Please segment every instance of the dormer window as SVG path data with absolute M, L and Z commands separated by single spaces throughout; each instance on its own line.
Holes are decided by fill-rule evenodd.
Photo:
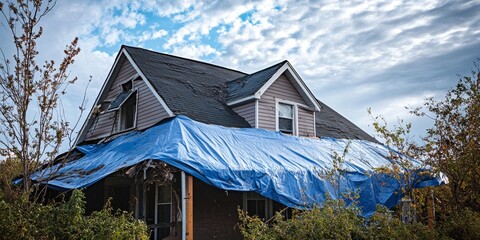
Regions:
M 278 124 L 277 128 L 280 132 L 288 134 L 294 135 L 295 129 L 294 130 L 295 122 L 295 118 L 294 105 L 287 104 L 283 103 L 278 103 L 277 108 L 277 115 L 278 119 L 277 124 Z

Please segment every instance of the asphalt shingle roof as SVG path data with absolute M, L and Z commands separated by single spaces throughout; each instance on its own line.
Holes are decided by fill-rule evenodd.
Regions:
M 198 121 L 211 124 L 216 124 L 231 127 L 251 127 L 245 119 L 241 117 L 225 104 L 225 95 L 224 86 L 227 81 L 246 76 L 246 74 L 241 72 L 210 64 L 160 53 L 134 47 L 124 46 L 124 47 L 145 76 L 152 84 L 155 89 L 165 102 L 174 114 L 187 116 Z
M 288 61 L 284 61 L 249 75 L 242 72 L 211 64 L 134 47 L 123 46 L 136 64 L 175 115 L 185 115 L 195 120 L 210 124 L 215 124 L 230 127 L 251 127 L 246 120 L 233 111 L 225 102 L 250 96 L 254 94 Z M 318 101 L 322 108 L 320 112 L 316 112 L 316 128 L 317 136 L 352 139 L 361 139 L 376 142 L 378 141 L 357 126 L 322 102 Z
M 351 122 L 346 118 L 322 102 L 317 100 L 321 107 L 321 112 L 316 112 L 316 135 L 319 137 L 326 137 L 352 139 L 356 139 L 365 140 L 377 143 L 379 142 L 376 139 L 368 134 L 360 128 Z
M 286 60 L 272 66 L 251 74 L 228 82 L 227 85 L 227 101 L 230 101 L 244 98 L 253 95 L 277 72 L 287 61 Z

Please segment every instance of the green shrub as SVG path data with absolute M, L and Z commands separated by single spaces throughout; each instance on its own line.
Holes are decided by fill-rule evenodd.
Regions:
M 0 199 L 0 239 L 148 239 L 147 227 L 145 223 L 139 220 L 134 219 L 131 215 L 125 212 L 117 212 L 112 214 L 112 209 L 108 203 L 104 209 L 89 216 L 85 216 L 85 205 L 84 194 L 78 190 L 74 190 L 70 199 L 67 202 L 54 204 L 43 204 L 33 203 L 23 199 L 10 203 Z
M 284 219 L 280 213 L 276 213 L 275 217 L 271 223 L 266 223 L 254 216 L 250 216 L 239 209 L 240 223 L 240 230 L 245 239 L 265 240 L 268 239 L 358 239 L 362 240 L 391 239 L 407 239 L 411 240 L 420 239 L 447 239 L 436 232 L 419 223 L 413 224 L 405 224 L 398 219 L 392 216 L 385 207 L 379 207 L 374 215 L 370 219 L 365 219 L 359 216 L 359 210 L 354 206 L 347 207 L 342 200 L 337 201 L 329 200 L 321 207 L 314 207 L 313 209 L 305 211 L 294 211 L 293 215 L 291 219 Z
M 443 235 L 453 239 L 466 239 L 464 240 L 473 239 L 480 239 L 480 213 L 471 210 L 467 208 L 453 213 L 441 223 L 437 227 L 438 231 Z

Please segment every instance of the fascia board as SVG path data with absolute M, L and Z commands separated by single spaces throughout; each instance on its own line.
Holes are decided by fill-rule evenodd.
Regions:
M 280 76 L 282 74 L 286 71 L 289 71 L 294 78 L 298 85 L 308 98 L 311 103 L 313 104 L 316 111 L 320 111 L 320 107 L 316 100 L 316 99 L 308 88 L 303 81 L 290 64 L 291 63 L 287 62 L 254 94 L 255 98 L 260 99 L 263 94 Z

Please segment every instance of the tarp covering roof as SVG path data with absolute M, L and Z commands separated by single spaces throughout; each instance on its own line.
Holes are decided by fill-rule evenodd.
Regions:
M 80 146 L 76 148 L 85 154 L 82 158 L 68 162 L 57 172 L 47 184 L 58 188 L 69 189 L 86 187 L 119 170 L 147 160 L 159 160 L 178 168 L 211 185 L 224 190 L 247 191 L 254 191 L 266 197 L 290 207 L 301 208 L 308 208 L 316 204 L 322 204 L 328 195 L 334 199 L 349 191 L 357 193 L 359 205 L 367 217 L 375 211 L 376 204 L 382 204 L 388 207 L 395 206 L 401 197 L 400 187 L 404 183 L 383 173 L 376 173 L 373 169 L 391 166 L 389 157 L 392 150 L 382 145 L 362 140 L 345 140 L 329 138 L 315 139 L 294 137 L 271 131 L 249 128 L 230 128 L 200 123 L 183 116 L 177 116 L 142 132 L 132 132 L 105 143 Z M 415 187 L 435 186 L 443 183 L 444 179 L 418 174 L 410 183 Z M 348 150 L 340 167 L 342 171 L 336 171 L 333 178 L 328 177 L 334 167 L 335 156 L 342 156 L 346 146 Z M 33 180 L 39 180 L 37 176 L 48 175 L 56 166 L 42 170 L 33 175 Z M 413 165 L 421 167 L 418 161 L 411 159 Z

